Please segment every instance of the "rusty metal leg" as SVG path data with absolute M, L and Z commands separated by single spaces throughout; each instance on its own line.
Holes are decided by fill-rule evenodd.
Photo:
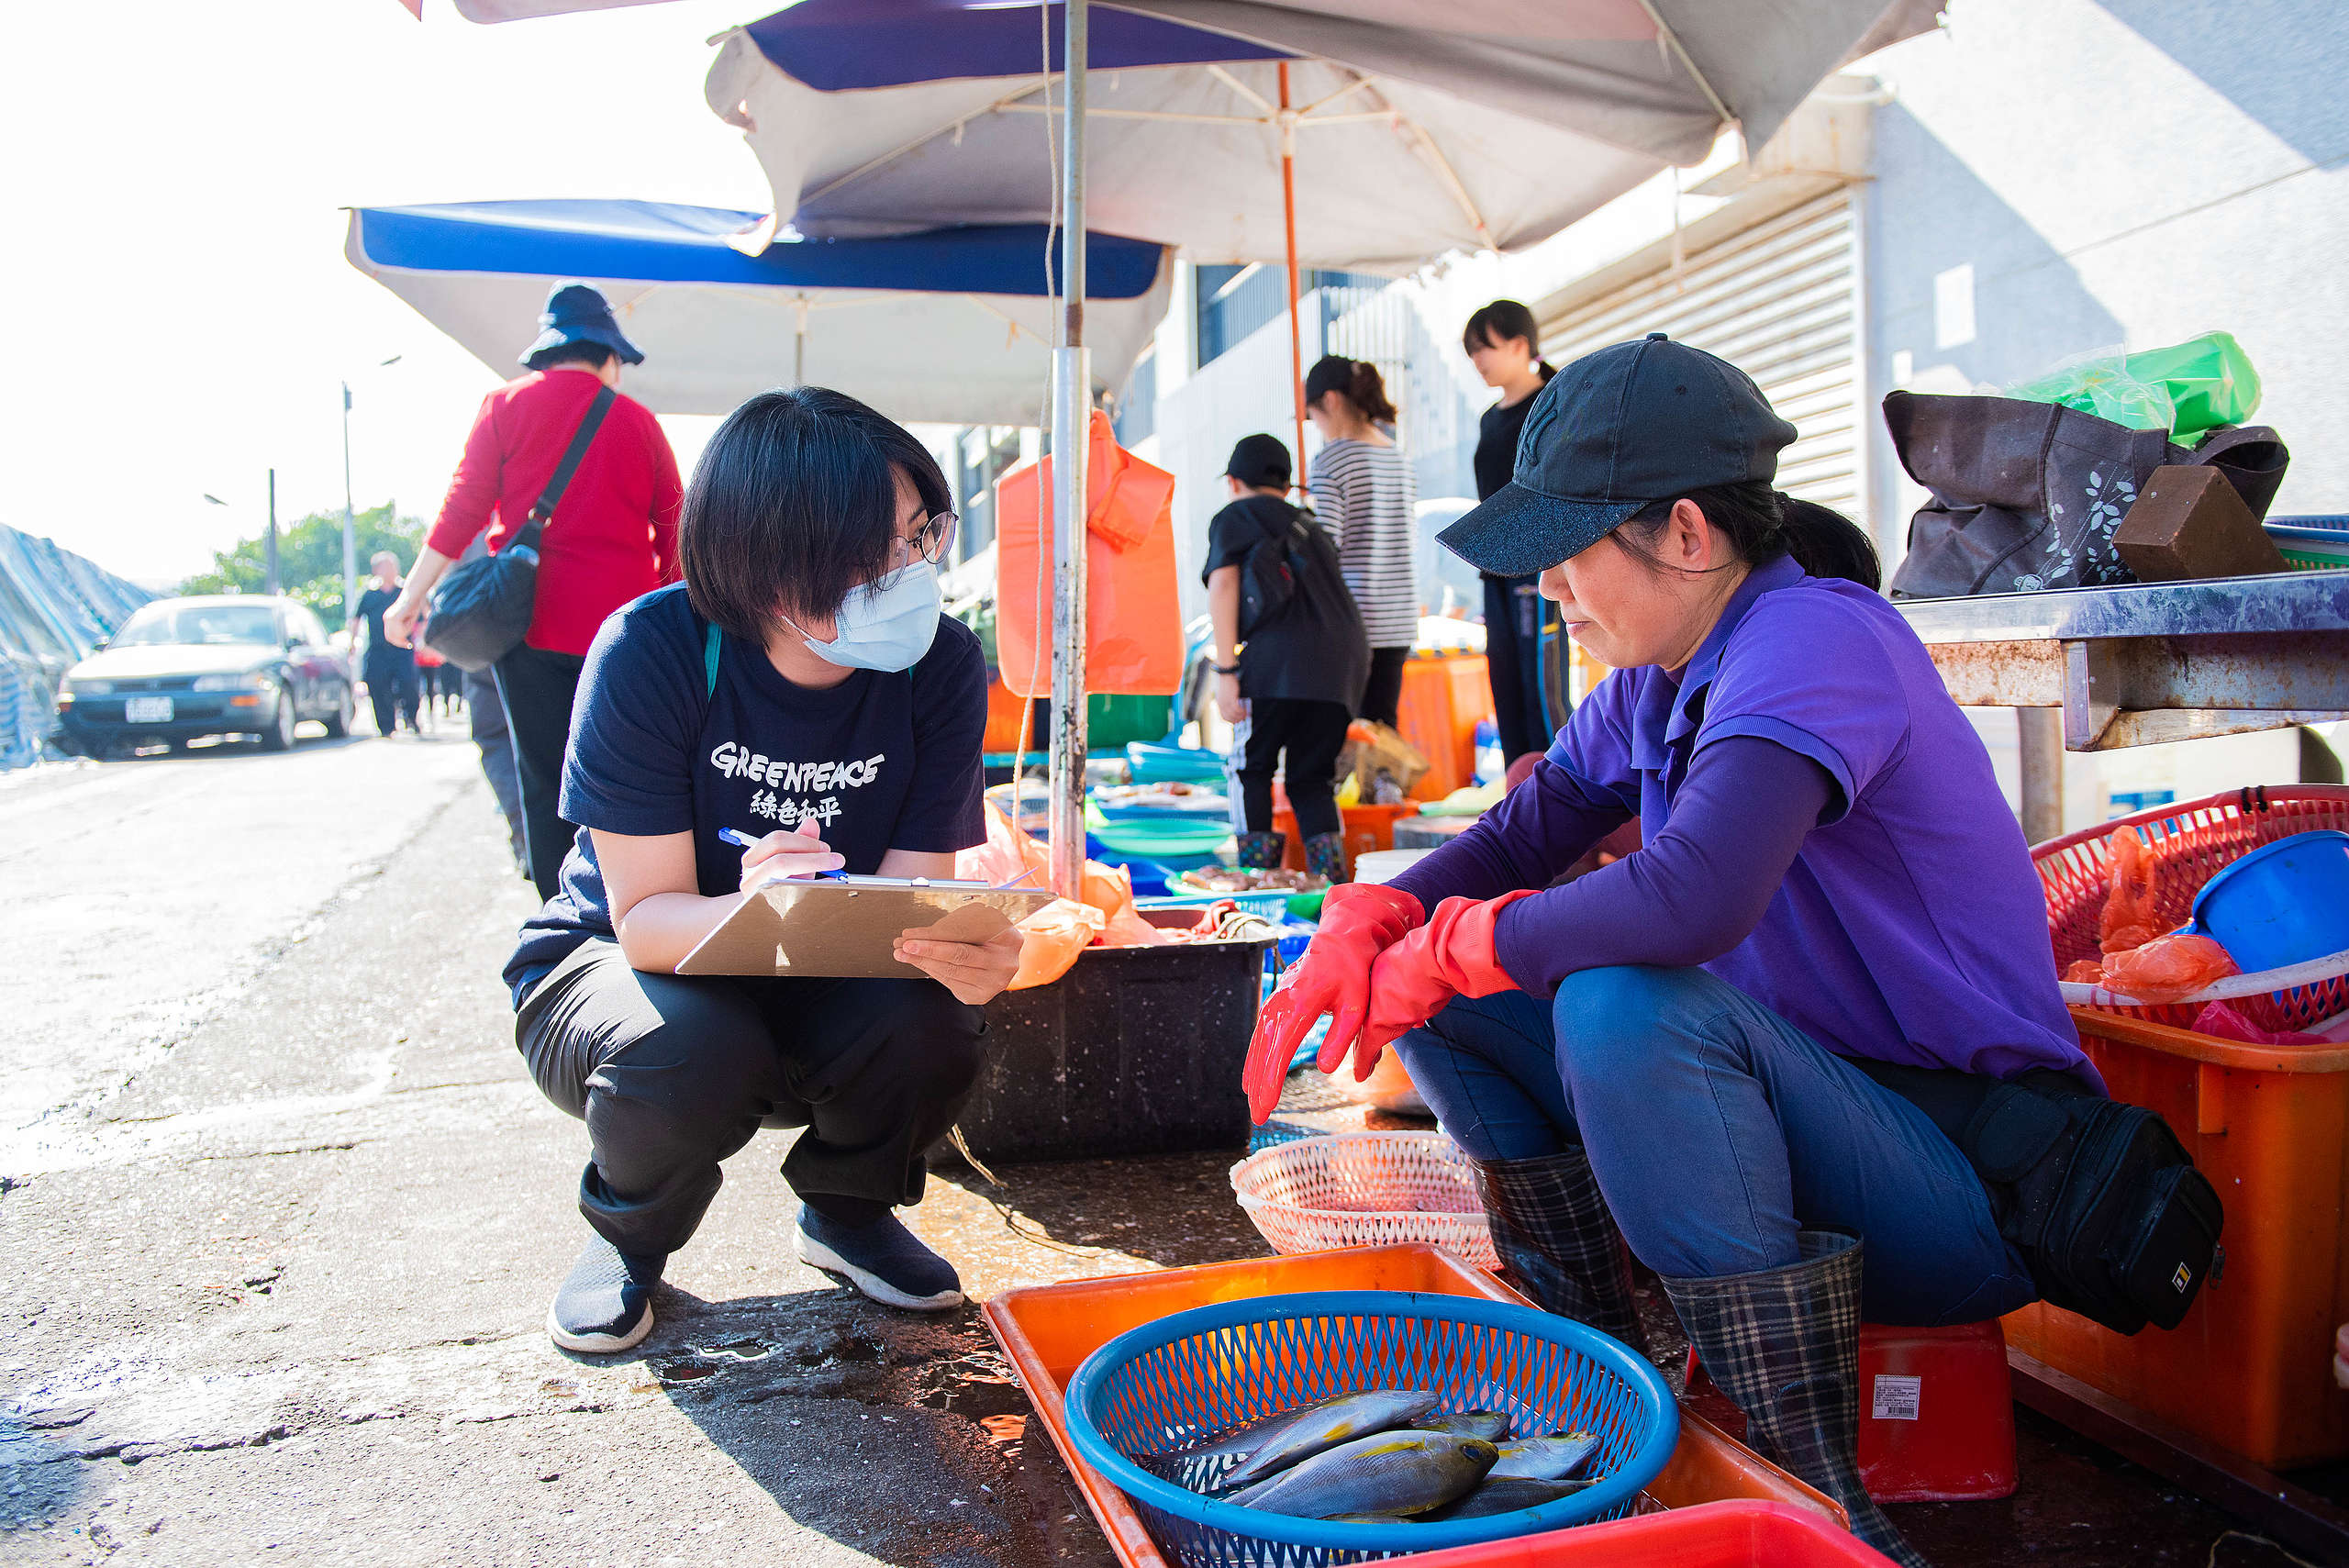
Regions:
M 2061 708 L 2022 707 L 2016 710 L 2019 727 L 2021 822 L 2027 842 L 2036 845 L 2060 834 L 2063 821 L 2064 714 Z

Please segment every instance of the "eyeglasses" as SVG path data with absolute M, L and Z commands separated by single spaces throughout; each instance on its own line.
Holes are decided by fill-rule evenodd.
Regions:
M 909 564 L 916 557 L 934 566 L 942 560 L 952 539 L 959 519 L 958 514 L 950 510 L 931 515 L 911 539 L 900 536 L 893 554 L 893 562 L 898 565 Z

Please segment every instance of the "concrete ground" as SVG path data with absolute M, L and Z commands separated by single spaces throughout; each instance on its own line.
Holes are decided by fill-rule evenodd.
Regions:
M 0 1562 L 39 1563 L 696 1564 L 1087 1565 L 1114 1561 L 973 1309 L 926 1319 L 877 1308 L 790 1259 L 793 1201 L 775 1173 L 785 1135 L 766 1133 L 739 1158 L 700 1237 L 672 1263 L 654 1336 L 634 1355 L 596 1361 L 554 1351 L 540 1329 L 548 1296 L 584 1234 L 572 1204 L 584 1137 L 539 1097 L 518 1065 L 497 968 L 532 899 L 513 871 L 471 747 L 446 731 L 438 740 L 309 742 L 278 758 L 239 750 L 0 776 Z M 911 1223 L 960 1264 L 970 1292 L 1261 1254 L 1265 1248 L 1230 1198 L 1223 1153 L 1039 1166 L 937 1178 Z M 2089 1568 L 2287 1562 L 2134 1468 L 2026 1416 L 2023 1490 L 2009 1502 L 1897 1509 L 1919 1542 L 1945 1564 L 2052 1560 Z M 1294 1082 L 1283 1119 L 1318 1128 L 1361 1125 L 1364 1115 L 1310 1075 Z

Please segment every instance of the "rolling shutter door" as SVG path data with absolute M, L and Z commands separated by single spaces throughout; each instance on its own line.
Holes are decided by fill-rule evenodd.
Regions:
M 1746 371 L 1799 435 L 1780 457 L 1777 488 L 1865 521 L 1861 462 L 1864 432 L 1859 352 L 1856 239 L 1852 205 L 1840 189 L 1776 216 L 1685 258 L 1676 273 L 1668 264 L 1541 323 L 1544 354 L 1560 367 L 1595 350 L 1659 331 L 1724 358 Z

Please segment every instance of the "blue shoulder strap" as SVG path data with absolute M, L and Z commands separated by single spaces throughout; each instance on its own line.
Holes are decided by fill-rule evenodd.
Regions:
M 707 627 L 705 647 L 706 698 L 714 698 L 720 656 L 721 636 L 719 628 L 713 622 Z

